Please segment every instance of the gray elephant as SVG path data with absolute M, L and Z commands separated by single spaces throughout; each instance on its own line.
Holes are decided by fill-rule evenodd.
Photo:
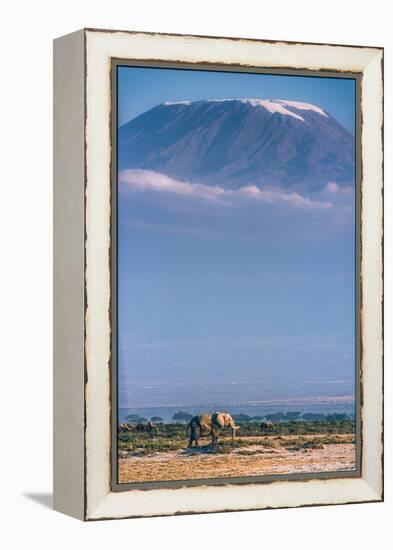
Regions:
M 128 423 L 122 423 L 120 424 L 119 425 L 119 431 L 122 431 L 135 432 L 135 425 Z
M 135 431 L 138 433 L 144 433 L 142 432 L 152 433 L 152 432 L 156 433 L 158 432 L 157 428 L 154 423 L 153 423 L 150 421 L 146 423 L 148 424 L 138 423 L 136 426 Z
M 269 421 L 263 422 L 260 425 L 261 430 L 264 431 L 272 431 L 274 430 L 274 426 L 272 421 L 268 420 Z
M 194 441 L 196 446 L 198 446 L 198 442 L 200 437 L 212 436 L 212 446 L 216 443 L 219 434 L 219 430 L 227 427 L 232 429 L 232 441 L 234 441 L 235 433 L 238 428 L 235 424 L 230 414 L 221 412 L 217 412 L 212 414 L 205 413 L 200 415 L 194 416 L 189 423 L 186 430 L 190 430 L 190 437 L 188 447 L 191 448 Z

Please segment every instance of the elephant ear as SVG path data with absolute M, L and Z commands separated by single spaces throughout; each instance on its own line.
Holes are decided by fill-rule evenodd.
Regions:
M 233 420 L 231 415 L 229 414 L 225 414 L 226 427 L 227 426 L 233 427 L 235 424 Z
M 233 422 L 232 417 L 231 415 L 226 413 L 225 416 L 225 426 L 232 426 Z
M 222 428 L 224 428 L 226 424 L 225 419 L 225 414 L 221 413 L 215 413 L 213 416 L 213 420 L 216 425 Z

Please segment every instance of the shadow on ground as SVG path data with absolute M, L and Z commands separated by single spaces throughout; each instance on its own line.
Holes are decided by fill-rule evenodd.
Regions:
M 24 493 L 23 495 L 24 497 L 34 501 L 46 508 L 48 508 L 52 509 L 53 507 L 53 494 L 51 493 Z
M 216 447 L 212 445 L 206 445 L 204 446 L 188 448 L 182 450 L 181 453 L 184 456 L 191 456 L 209 454 L 222 454 L 222 453 L 219 448 Z

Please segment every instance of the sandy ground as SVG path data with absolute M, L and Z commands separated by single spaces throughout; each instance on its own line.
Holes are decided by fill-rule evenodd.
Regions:
M 186 449 L 177 451 L 161 452 L 150 456 L 119 458 L 119 482 L 134 482 L 172 480 L 213 478 L 222 477 L 255 476 L 274 474 L 307 473 L 318 472 L 347 471 L 355 468 L 355 447 L 354 443 L 328 444 L 321 449 L 298 449 L 287 447 L 272 448 L 253 445 L 250 437 L 250 446 L 235 449 L 229 454 L 209 454 L 207 446 L 198 450 L 190 450 Z M 342 435 L 343 441 L 348 441 L 354 437 Z

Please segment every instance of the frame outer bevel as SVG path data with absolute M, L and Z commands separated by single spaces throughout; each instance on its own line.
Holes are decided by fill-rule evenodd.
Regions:
M 53 484 L 54 489 L 53 506 L 56 510 L 79 519 L 85 520 L 85 439 L 84 388 L 85 272 L 84 212 L 85 178 L 85 65 L 84 61 L 85 31 L 78 31 L 54 40 L 54 151 L 54 198 L 53 207 L 54 225 L 53 242 L 54 264 L 54 304 L 53 317 L 54 321 L 53 338 L 54 342 L 53 371 Z

